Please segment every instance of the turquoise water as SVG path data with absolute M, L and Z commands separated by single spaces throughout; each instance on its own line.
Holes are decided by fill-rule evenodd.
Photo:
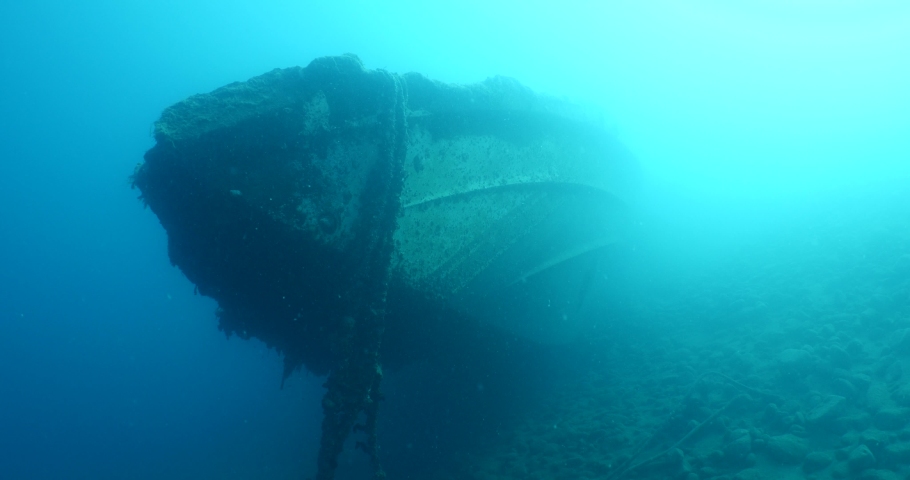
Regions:
M 514 77 L 533 90 L 587 105 L 636 156 L 644 173 L 633 234 L 616 249 L 595 294 L 608 300 L 595 334 L 574 345 L 514 351 L 501 365 L 455 365 L 447 372 L 420 365 L 387 376 L 380 437 L 391 478 L 905 478 L 910 472 L 906 336 L 910 323 L 910 74 L 910 9 L 901 2 L 566 2 L 494 3 L 116 2 L 6 2 L 0 6 L 0 343 L 0 479 L 305 478 L 315 470 L 323 379 L 299 371 L 280 387 L 283 359 L 257 341 L 227 340 L 217 329 L 214 308 L 167 260 L 167 238 L 156 217 L 139 203 L 126 178 L 154 142 L 148 131 L 164 108 L 193 94 L 326 55 L 355 52 L 368 68 L 419 72 L 447 83 L 474 83 L 496 74 Z M 339 478 L 366 478 L 364 458 L 350 448 L 342 454 Z

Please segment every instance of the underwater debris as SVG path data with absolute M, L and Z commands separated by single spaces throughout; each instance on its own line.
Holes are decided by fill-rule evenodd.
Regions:
M 332 479 L 342 445 L 353 429 L 367 433 L 367 440 L 359 444 L 372 458 L 376 478 L 384 477 L 376 446 L 376 416 L 381 394 L 382 364 L 394 365 L 437 354 L 432 346 L 446 344 L 448 350 L 471 347 L 452 331 L 490 326 L 540 341 L 568 333 L 563 310 L 539 308 L 527 298 L 553 299 L 555 306 L 573 302 L 591 286 L 591 260 L 621 236 L 627 227 L 626 206 L 634 191 L 637 166 L 629 154 L 599 125 L 565 102 L 534 94 L 514 80 L 498 77 L 470 86 L 446 85 L 414 73 L 402 74 L 365 69 L 356 55 L 317 58 L 306 67 L 279 69 L 184 100 L 166 109 L 154 127 L 156 143 L 131 178 L 167 232 L 169 256 L 201 293 L 218 301 L 219 328 L 227 334 L 258 338 L 285 356 L 284 378 L 302 366 L 317 374 L 328 374 L 317 479 Z M 363 425 L 354 425 L 361 412 L 367 417 Z

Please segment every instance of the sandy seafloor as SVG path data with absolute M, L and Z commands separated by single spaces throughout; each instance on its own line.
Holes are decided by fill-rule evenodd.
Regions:
M 875 192 L 837 197 L 772 221 L 764 232 L 729 250 L 717 261 L 679 271 L 640 289 L 630 301 L 627 318 L 616 320 L 615 332 L 594 337 L 576 352 L 582 360 L 565 369 L 550 392 L 532 400 L 514 426 L 482 440 L 453 465 L 433 475 L 438 479 L 689 479 L 910 479 L 910 194 L 903 192 Z

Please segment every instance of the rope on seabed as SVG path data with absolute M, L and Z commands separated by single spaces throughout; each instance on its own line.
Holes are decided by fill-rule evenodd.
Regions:
M 685 435 L 670 447 L 640 462 L 629 466 L 641 453 L 645 448 L 651 444 L 659 433 L 681 408 L 684 403 L 692 394 L 695 388 L 704 377 L 711 375 L 718 376 L 730 384 L 740 389 L 753 394 L 778 401 L 783 399 L 778 395 L 748 386 L 722 373 L 714 371 L 707 371 L 698 376 L 693 382 L 675 410 L 668 417 L 659 428 L 655 430 L 649 438 L 637 447 L 632 456 L 609 475 L 605 480 L 619 480 L 628 473 L 647 465 L 672 452 L 706 425 L 712 421 L 721 413 L 737 402 L 748 397 L 742 394 L 736 396 L 712 414 L 706 419 L 695 426 Z

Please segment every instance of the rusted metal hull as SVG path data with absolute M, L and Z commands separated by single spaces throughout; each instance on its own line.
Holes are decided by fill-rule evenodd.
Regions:
M 564 340 L 577 334 L 599 255 L 626 234 L 628 206 L 636 186 L 636 162 L 601 126 L 567 103 L 537 95 L 513 80 L 498 77 L 470 86 L 447 85 L 416 74 L 399 75 L 365 69 L 354 56 L 315 59 L 308 67 L 279 70 L 188 99 L 165 110 L 155 127 L 155 144 L 133 178 L 144 199 L 168 230 L 170 258 L 200 290 L 219 301 L 221 329 L 246 337 L 258 337 L 286 354 L 288 369 L 304 365 L 317 372 L 329 371 L 339 355 L 328 346 L 356 286 L 350 283 L 370 235 L 366 218 L 377 164 L 388 162 L 396 145 L 402 145 L 403 178 L 391 265 L 390 319 L 390 328 L 435 320 L 402 318 L 414 310 L 408 301 L 438 307 L 437 321 L 484 324 L 540 341 Z M 404 130 L 387 120 L 395 108 L 404 112 Z M 405 91 L 396 98 L 387 88 L 390 77 Z

